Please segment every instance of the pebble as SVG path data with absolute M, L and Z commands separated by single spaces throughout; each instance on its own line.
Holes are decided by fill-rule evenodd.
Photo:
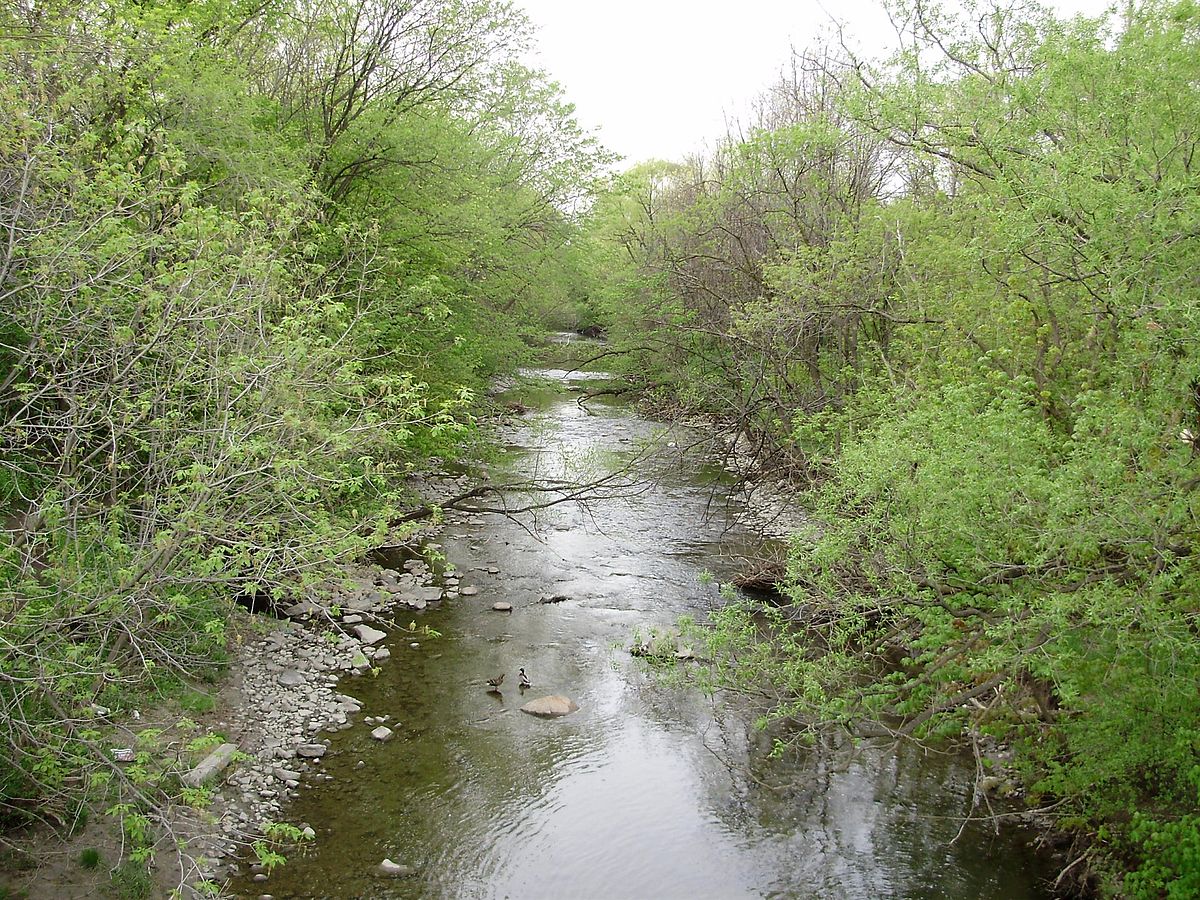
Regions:
M 393 737 L 394 733 L 390 728 L 381 725 L 371 731 L 371 737 L 375 740 L 382 742 L 385 742 L 389 740 Z
M 500 601 L 495 603 L 491 606 L 494 611 L 507 612 L 511 612 L 513 608 L 512 604 L 507 602 Z

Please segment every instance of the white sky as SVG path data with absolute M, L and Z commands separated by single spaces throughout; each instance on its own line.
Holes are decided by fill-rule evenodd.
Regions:
M 849 43 L 865 58 L 883 56 L 894 40 L 891 24 L 877 0 L 742 0 L 735 2 L 692 0 L 517 0 L 538 29 L 539 52 L 533 61 L 563 85 L 582 125 L 597 132 L 603 144 L 626 157 L 622 167 L 647 158 L 679 159 L 724 135 L 726 117 L 744 118 L 749 102 L 769 86 L 789 58 L 792 45 L 802 49 L 812 45 L 819 33 L 832 34 L 830 13 L 844 24 Z M 1113 0 L 1048 0 L 1048 4 L 1065 14 L 1102 12 Z

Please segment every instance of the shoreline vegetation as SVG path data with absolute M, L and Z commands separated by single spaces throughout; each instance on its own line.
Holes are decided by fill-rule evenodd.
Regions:
M 749 123 L 701 158 L 643 163 L 609 176 L 614 158 L 579 128 L 557 84 L 517 63 L 531 26 L 505 2 L 209 3 L 10 4 L 0 9 L 0 500 L 5 526 L 0 569 L 0 873 L 19 879 L 21 828 L 80 833 L 108 821 L 114 848 L 68 862 L 116 896 L 151 896 L 148 864 L 175 853 L 163 827 L 186 806 L 203 819 L 213 792 L 180 781 L 201 753 L 232 737 L 200 726 L 247 634 L 241 604 L 327 606 L 334 582 L 376 546 L 403 543 L 434 510 L 412 484 L 441 461 L 488 460 L 488 384 L 533 357 L 548 330 L 606 336 L 604 347 L 577 350 L 624 380 L 596 387 L 725 432 L 740 469 L 790 495 L 820 526 L 795 535 L 770 576 L 777 604 L 730 604 L 688 637 L 713 665 L 695 669 L 702 690 L 767 690 L 776 701 L 763 720 L 781 753 L 804 752 L 821 728 L 863 729 L 974 749 L 981 764 L 977 795 L 1016 793 L 1065 841 L 1057 894 L 1176 899 L 1200 895 L 1200 301 L 1200 7 L 1190 1 L 1137 3 L 1110 20 L 1062 19 L 1034 6 L 942 8 L 908 0 L 888 4 L 904 49 L 876 62 L 832 45 L 795 53 Z M 302 830 L 281 823 L 258 854 L 268 860 Z M 150 708 L 179 715 L 166 733 L 138 722 Z

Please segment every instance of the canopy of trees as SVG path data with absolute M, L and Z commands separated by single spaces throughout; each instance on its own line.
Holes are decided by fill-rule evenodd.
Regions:
M 1090 835 L 1076 846 L 1074 875 L 1115 863 L 1133 873 L 1106 886 L 1135 896 L 1195 896 L 1200 890 L 1200 567 L 1200 275 L 1200 8 L 1194 3 L 1146 3 L 1128 10 L 1119 29 L 1088 20 L 1061 21 L 1038 9 L 971 8 L 959 18 L 904 0 L 890 8 L 905 44 L 886 64 L 868 64 L 838 50 L 796 55 L 791 69 L 763 99 L 755 125 L 704 159 L 643 165 L 621 176 L 593 214 L 594 250 L 612 276 L 591 297 L 591 309 L 658 391 L 731 425 L 759 451 L 760 461 L 798 476 L 821 529 L 792 546 L 787 590 L 808 627 L 773 618 L 732 607 L 711 637 L 720 685 L 774 682 L 781 697 L 770 715 L 799 722 L 877 720 L 905 736 L 988 735 L 1013 745 L 1032 800 Z
M 434 454 L 451 454 L 469 436 L 473 395 L 494 372 L 518 358 L 520 323 L 569 302 L 579 279 L 564 248 L 577 228 L 573 217 L 607 157 L 576 125 L 556 86 L 518 62 L 529 28 L 509 4 L 492 0 L 227 0 L 31 2 L 0 5 L 0 511 L 5 523 L 0 568 L 0 818 L 32 814 L 62 820 L 67 801 L 112 776 L 95 718 L 95 705 L 117 709 L 220 661 L 230 600 L 237 591 L 283 589 L 295 596 L 327 577 L 336 563 L 378 541 L 402 499 L 404 474 Z

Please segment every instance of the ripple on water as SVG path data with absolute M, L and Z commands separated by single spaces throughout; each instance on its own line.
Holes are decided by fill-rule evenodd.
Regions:
M 1048 869 L 1013 832 L 998 840 L 975 825 L 954 841 L 970 802 L 968 759 L 868 748 L 851 755 L 835 744 L 774 763 L 763 761 L 770 744 L 750 727 L 758 711 L 730 697 L 715 705 L 696 693 L 660 687 L 620 650 L 634 627 L 669 626 L 682 613 L 700 613 L 720 602 L 717 586 L 700 581 L 703 569 L 726 581 L 749 540 L 725 520 L 726 490 L 673 453 L 667 486 L 623 498 L 546 510 L 521 525 L 497 515 L 438 538 L 460 572 L 498 564 L 501 576 L 476 573 L 481 594 L 445 602 L 420 620 L 445 634 L 436 653 L 397 654 L 377 677 L 342 684 L 363 700 L 365 715 L 392 714 L 398 738 L 377 746 L 359 728 L 333 735 L 333 750 L 322 764 L 336 779 L 304 791 L 288 819 L 312 822 L 319 832 L 314 854 L 292 859 L 271 877 L 271 893 L 278 897 L 556 898 L 932 897 L 1008 900 L 1046 896 L 1037 876 Z M 600 415 L 588 415 L 568 396 L 541 415 L 537 440 L 544 453 L 515 452 L 514 470 L 550 474 L 571 471 L 578 455 L 618 449 L 662 433 L 662 427 L 608 404 Z M 516 712 L 523 698 L 514 690 L 489 697 L 480 684 L 502 670 L 515 680 L 517 666 L 525 666 L 536 684 L 531 695 L 566 693 L 582 706 L 573 716 L 547 722 Z M 419 877 L 382 883 L 368 874 L 383 857 L 422 867 Z M 537 605 L 544 593 L 567 593 L 572 603 Z M 496 616 L 489 607 L 500 599 L 515 605 L 512 616 Z M 556 370 L 557 380 L 607 376 Z M 257 897 L 262 888 L 245 882 L 244 895 Z

